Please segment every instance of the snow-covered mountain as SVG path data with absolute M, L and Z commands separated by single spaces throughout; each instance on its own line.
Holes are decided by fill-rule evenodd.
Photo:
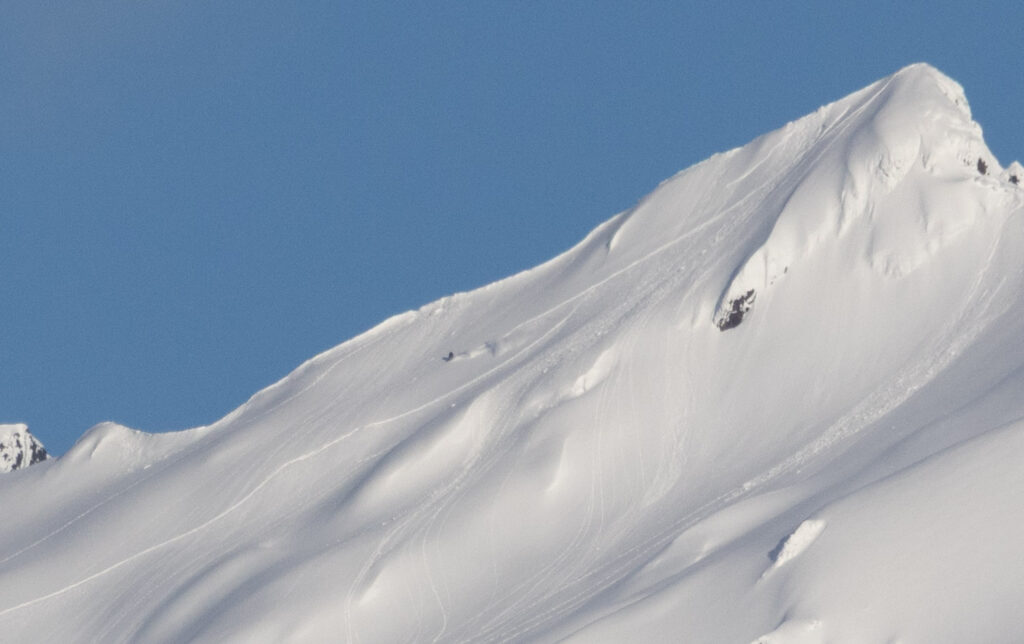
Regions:
M 1024 640 L 1018 607 L 1024 604 L 1024 503 L 1024 192 L 1018 163 L 1004 169 L 987 149 L 959 85 L 927 65 L 914 65 L 735 150 L 714 156 L 666 181 L 630 211 L 611 218 L 570 251 L 538 267 L 470 293 L 459 293 L 397 317 L 313 359 L 212 426 L 154 436 L 110 423 L 93 428 L 65 456 L 0 479 L 0 633 L 9 641 L 144 642 L 431 642 L 482 641 L 659 642 L 947 642 Z
M 48 458 L 48 454 L 40 441 L 30 433 L 27 426 L 23 424 L 0 424 L 0 474 L 24 468 L 44 461 Z

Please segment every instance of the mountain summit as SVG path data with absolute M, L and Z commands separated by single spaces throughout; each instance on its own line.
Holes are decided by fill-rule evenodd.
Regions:
M 94 427 L 65 455 L 0 483 L 0 586 L 0 631 L 14 641 L 392 642 L 427 641 L 723 642 L 1020 641 L 1024 636 L 1016 608 L 1021 603 L 1024 452 L 1024 199 L 1018 163 L 1004 169 L 986 147 L 959 85 L 928 65 L 914 65 L 748 144 L 713 157 L 670 178 L 632 209 L 609 219 L 573 248 L 537 268 L 401 315 L 309 361 L 214 425 L 155 436 L 109 423 Z
M 9 472 L 42 462 L 48 458 L 48 454 L 40 441 L 28 431 L 27 425 L 21 424 L 0 424 L 0 472 Z
M 826 245 L 849 252 L 848 262 L 867 263 L 875 272 L 894 278 L 913 271 L 941 249 L 980 216 L 983 203 L 968 203 L 962 208 L 906 207 L 921 194 L 934 203 L 961 192 L 955 178 L 1005 174 L 983 141 L 980 128 L 973 120 L 961 87 L 928 65 L 915 65 L 764 138 L 764 147 L 802 143 L 798 162 L 790 168 L 784 189 L 771 191 L 780 201 L 761 215 L 757 241 L 724 294 L 716 318 L 720 327 L 732 328 L 760 293 L 782 278 L 788 267 Z

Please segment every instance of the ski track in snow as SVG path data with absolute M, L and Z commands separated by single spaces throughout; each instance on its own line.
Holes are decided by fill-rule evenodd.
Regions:
M 838 419 L 818 437 L 770 470 L 744 484 L 753 490 L 784 474 L 798 469 L 825 450 L 856 435 L 860 430 L 876 422 L 907 400 L 947 367 L 969 346 L 988 325 L 1011 305 L 1009 298 L 999 299 L 1000 287 L 1006 280 L 1001 279 L 992 290 L 983 292 L 981 286 L 992 265 L 992 261 L 999 245 L 999 235 L 994 235 L 985 261 L 969 290 L 962 307 L 931 344 L 930 354 L 923 359 L 907 366 L 867 397 L 847 414 Z M 989 311 L 996 302 L 1006 302 L 1001 309 Z M 974 322 L 968 322 L 972 312 L 975 318 Z
M 438 407 L 479 404 L 490 424 L 465 442 L 469 446 L 417 491 L 409 509 L 380 523 L 359 524 L 356 531 L 327 544 L 333 550 L 356 536 L 373 535 L 357 573 L 339 596 L 347 641 L 354 643 L 368 638 L 360 629 L 372 612 L 360 612 L 360 604 L 394 555 L 408 555 L 408 579 L 422 580 L 426 608 L 417 609 L 413 640 L 469 639 L 493 642 L 539 637 L 581 609 L 665 550 L 681 533 L 740 500 L 762 493 L 787 475 L 820 461 L 899 407 L 952 365 L 1013 303 L 994 268 L 1002 231 L 996 229 L 975 274 L 957 282 L 965 295 L 945 310 L 930 339 L 916 346 L 908 362 L 890 370 L 847 407 L 833 409 L 785 455 L 767 458 L 699 494 L 691 494 L 678 512 L 651 516 L 632 506 L 613 514 L 622 503 L 610 485 L 624 484 L 669 494 L 680 471 L 661 462 L 649 470 L 637 427 L 636 472 L 611 461 L 616 444 L 604 423 L 588 436 L 589 480 L 580 479 L 582 507 L 571 516 L 574 523 L 549 544 L 543 562 L 503 585 L 493 562 L 494 588 L 472 615 L 461 614 L 440 564 L 446 555 L 443 537 L 473 491 L 516 446 L 526 419 L 515 411 L 528 407 L 547 371 L 582 354 L 583 374 L 556 393 L 552 407 L 577 396 L 594 395 L 589 408 L 604 418 L 614 408 L 638 409 L 642 404 L 633 388 L 633 363 L 618 357 L 658 348 L 651 339 L 665 308 L 653 305 L 676 295 L 699 313 L 706 297 L 724 298 L 751 255 L 748 247 L 764 248 L 793 194 L 837 145 L 848 145 L 863 116 L 889 99 L 893 76 L 810 131 L 780 137 L 742 173 L 723 185 L 727 189 L 765 171 L 764 180 L 739 195 L 715 184 L 695 187 L 689 210 L 707 215 L 697 224 L 619 267 L 606 263 L 607 274 L 580 291 L 562 287 L 552 299 L 571 295 L 497 335 L 509 353 L 496 364 L 474 366 L 470 379 L 435 396 L 438 390 L 416 390 L 407 403 L 393 404 L 385 391 L 377 405 L 346 417 L 348 429 L 330 438 L 331 421 L 346 402 L 341 395 L 291 416 L 293 435 L 240 467 L 232 487 L 221 491 L 224 508 L 201 506 L 202 523 L 151 545 L 67 583 L 49 578 L 50 584 L 61 587 L 0 610 L 0 618 L 65 595 L 211 528 L 254 502 L 271 483 L 362 432 L 412 419 L 354 458 L 355 480 L 371 479 L 374 465 L 419 434 L 416 415 Z M 324 383 L 351 359 L 403 333 L 420 316 L 406 312 L 305 363 L 280 382 L 263 390 L 206 430 L 253 427 Z M 101 625 L 98 637 L 111 640 L 168 587 L 175 574 L 169 558 L 156 560 L 146 574 L 163 581 L 121 598 L 129 605 Z M 16 561 L 169 469 L 163 467 L 151 470 L 0 561 L 0 567 Z M 583 265 L 602 246 L 589 238 L 531 273 L 542 283 L 564 258 Z M 370 385 L 381 381 L 403 358 L 393 355 L 368 373 Z M 692 437 L 686 427 L 672 427 L 668 448 L 681 453 Z M 614 260 L 613 242 L 630 217 L 617 217 L 618 226 L 603 245 Z M 498 498 L 511 486 L 517 460 L 498 483 Z M 489 516 L 490 549 L 502 541 L 494 515 Z M 740 241 L 738 266 L 718 249 Z M 643 599 L 639 592 L 625 599 L 601 619 Z M 499 302 L 518 302 L 519 290 L 497 291 Z M 604 339 L 621 326 L 629 331 L 608 349 Z M 611 357 L 599 379 L 587 380 L 607 353 Z M 794 162 L 777 168 L 772 159 L 790 153 Z M 318 446 L 286 459 L 295 444 Z M 405 411 L 369 422 L 362 421 L 407 405 Z M 473 349 L 459 355 L 477 359 L 484 351 Z M 686 253 L 668 253 L 693 240 Z M 628 214 L 643 213 L 644 201 Z M 195 455 L 191 448 L 180 463 Z
M 508 331 L 505 336 L 511 335 L 521 328 L 534 323 L 596 291 L 613 280 L 630 272 L 634 269 L 649 262 L 665 252 L 719 222 L 730 213 L 765 192 L 771 192 L 783 182 L 788 173 L 771 177 L 736 201 L 719 211 L 715 216 L 649 252 L 610 274 L 603 279 L 562 301 L 543 312 L 517 325 Z M 501 369 L 544 339 L 542 336 L 501 364 L 478 378 L 482 379 Z M 723 232 L 732 230 L 744 224 L 749 216 L 757 213 L 750 211 L 746 217 L 735 221 L 727 220 L 725 230 L 714 236 L 712 244 L 720 243 Z M 371 559 L 357 577 L 351 588 L 354 589 L 364 580 L 367 573 L 381 556 L 382 552 L 375 552 Z M 705 274 L 696 276 L 686 275 L 696 283 L 704 281 Z M 410 522 L 421 515 L 421 509 L 406 520 Z M 659 290 L 667 290 L 662 282 L 655 287 Z M 392 529 L 392 534 L 397 534 L 401 526 Z M 562 322 L 563 324 L 572 316 L 571 312 Z M 600 498 L 600 485 L 598 487 L 596 497 Z M 537 586 L 544 580 L 534 580 Z M 585 527 L 580 530 L 581 535 L 585 533 Z M 350 632 L 350 638 L 355 638 L 354 633 Z M 350 593 L 349 604 L 354 596 Z M 444 397 L 452 397 L 453 392 Z M 440 514 L 440 509 L 433 517 Z M 633 303 L 634 308 L 639 304 Z
M 459 489 L 481 457 L 480 449 L 476 449 L 470 462 L 462 467 L 456 477 L 440 488 L 432 491 L 428 499 L 420 504 L 414 511 L 402 519 L 384 535 L 377 547 L 356 575 L 349 587 L 345 602 L 345 612 L 347 619 L 349 641 L 355 642 L 359 639 L 352 629 L 352 606 L 360 586 L 365 583 L 370 572 L 389 551 L 388 547 L 392 542 L 401 543 L 401 539 L 412 525 L 429 511 L 433 513 L 427 524 L 430 525 L 451 501 L 453 493 Z M 445 402 L 464 390 L 502 370 L 536 346 L 541 344 L 562 329 L 575 312 L 574 308 L 555 325 L 540 337 L 526 345 L 500 364 L 474 379 L 414 411 L 417 412 L 435 402 Z M 431 588 L 443 615 L 443 605 L 436 587 L 431 583 Z M 530 320 L 540 319 L 562 306 L 558 305 Z M 380 425 L 396 420 L 400 417 L 374 423 Z M 438 509 L 430 507 L 438 501 L 442 503 Z M 501 414 L 502 418 L 511 416 Z M 410 415 L 406 412 L 401 417 Z
M 744 483 L 723 494 L 664 528 L 655 535 L 628 549 L 606 565 L 603 574 L 600 568 L 593 568 L 566 586 L 585 585 L 589 590 L 568 597 L 552 606 L 553 596 L 538 598 L 526 594 L 523 599 L 528 605 L 525 612 L 534 616 L 512 631 L 504 631 L 492 621 L 481 635 L 489 629 L 492 633 L 486 641 L 499 641 L 526 636 L 532 631 L 542 629 L 545 623 L 576 609 L 601 591 L 619 580 L 627 572 L 669 543 L 674 537 L 706 516 L 752 493 L 757 488 L 789 470 L 784 462 L 763 472 L 757 479 L 756 485 Z M 803 167 L 813 166 L 851 126 L 856 116 L 865 110 L 884 94 L 890 84 L 886 83 L 851 113 L 845 113 L 825 132 L 819 135 L 818 141 L 836 128 L 840 128 L 823 148 L 817 149 L 817 142 L 810 147 L 817 152 L 812 160 L 795 165 L 779 175 L 772 176 L 699 226 L 664 244 L 596 285 L 595 288 L 622 272 L 657 255 L 709 227 L 749 200 L 762 194 L 763 188 L 768 187 L 767 193 L 772 194 L 781 186 L 788 184 L 795 188 L 804 174 Z M 746 224 L 750 217 L 759 213 L 754 208 L 744 216 L 726 221 L 726 225 L 713 236 L 712 244 L 717 245 L 735 229 Z M 690 277 L 694 285 L 703 282 L 708 272 Z M 549 608 L 543 611 L 530 610 L 545 605 Z M 536 587 L 541 586 L 542 579 L 537 581 Z M 596 494 L 600 500 L 600 488 Z
M 157 543 L 66 586 L 52 592 L 4 609 L 0 610 L 1 616 L 61 595 L 103 576 L 149 554 L 204 530 L 240 508 L 280 474 L 294 465 L 312 458 L 343 441 L 362 429 L 366 429 L 391 423 L 441 403 L 447 402 L 452 397 L 485 379 L 511 362 L 562 326 L 571 317 L 571 313 L 553 327 L 549 332 L 492 369 L 443 395 L 414 408 L 388 418 L 372 422 L 364 426 L 355 428 L 331 440 L 317 448 L 293 458 L 278 466 L 264 479 L 241 498 L 224 510 L 201 524 L 164 541 Z M 36 544 L 40 543 L 88 514 L 96 508 L 125 493 L 128 487 L 80 515 L 49 535 L 38 540 Z M 16 553 L 12 557 L 33 547 L 29 546 Z
M 999 243 L 997 234 L 993 239 L 983 270 L 979 272 L 959 313 L 946 328 L 946 333 L 932 343 L 933 349 L 930 355 L 899 373 L 892 380 L 834 423 L 816 439 L 789 457 L 755 477 L 712 500 L 659 532 L 668 537 L 651 539 L 626 551 L 619 557 L 618 568 L 624 571 L 632 570 L 647 558 L 644 553 L 651 551 L 658 552 L 670 543 L 672 539 L 705 518 L 743 499 L 754 495 L 778 478 L 807 464 L 816 456 L 876 422 L 909 398 L 945 368 L 973 342 L 983 329 L 1011 305 L 1006 298 L 1000 298 L 1000 288 L 1006 279 L 1002 279 L 990 290 L 980 289 Z M 517 638 L 528 635 L 535 626 L 535 634 L 543 631 L 543 623 L 578 608 L 586 601 L 582 593 L 570 596 L 541 614 L 533 613 L 535 618 L 515 631 L 496 634 L 488 641 L 502 641 L 507 637 Z M 604 588 L 607 581 L 617 581 L 617 574 L 603 574 L 595 585 Z M 959 334 L 953 332 L 965 324 L 971 310 L 977 312 L 975 321 Z M 602 571 L 594 570 L 576 581 L 581 583 Z M 991 310 L 993 305 L 1002 301 L 1007 302 L 1001 309 Z M 635 552 L 641 556 L 632 557 Z
M 781 476 L 805 465 L 814 457 L 880 419 L 920 389 L 963 351 L 984 327 L 987 322 L 998 316 L 997 311 L 979 320 L 960 336 L 950 337 L 949 330 L 957 328 L 957 323 L 948 324 L 947 334 L 934 343 L 937 349 L 931 356 L 909 367 L 891 382 L 839 420 L 808 446 L 744 483 L 724 493 L 676 521 L 655 532 L 655 536 L 647 539 L 622 552 L 617 558 L 602 568 L 595 568 L 563 587 L 582 586 L 588 590 L 570 595 L 553 604 L 554 595 L 537 600 L 531 608 L 544 605 L 550 606 L 544 611 L 527 610 L 532 617 L 511 631 L 501 631 L 496 627 L 486 641 L 504 641 L 543 632 L 544 625 L 579 608 L 590 598 L 619 580 L 626 573 L 650 558 L 648 554 L 662 550 L 676 536 L 705 518 L 744 498 L 751 496 Z M 979 274 L 966 304 L 956 320 L 961 322 L 971 308 L 984 274 Z M 992 289 L 981 308 L 986 309 L 996 300 L 997 289 Z M 990 262 L 998 241 L 994 241 L 989 257 Z M 907 385 L 910 379 L 916 380 L 912 385 Z
M 505 333 L 505 337 L 593 293 L 610 282 L 651 261 L 670 249 L 691 238 L 724 219 L 727 215 L 761 194 L 766 189 L 769 194 L 783 181 L 789 172 L 771 177 L 736 201 L 723 208 L 714 216 L 682 234 L 666 242 L 595 283 L 562 301 L 543 312 L 517 325 Z M 393 538 L 407 524 L 419 517 L 424 510 L 420 508 L 387 535 L 352 583 L 346 602 L 346 610 L 349 641 L 355 642 L 359 640 L 353 629 L 351 607 L 355 598 L 356 590 L 365 580 L 370 570 L 385 554 L 386 542 Z M 546 337 L 542 336 L 519 351 L 510 358 L 476 379 L 482 379 L 503 368 Z M 725 229 L 730 231 L 743 224 L 756 211 L 752 210 L 746 217 L 725 221 Z M 545 568 L 543 574 L 553 574 L 557 561 Z M 702 282 L 708 273 L 689 277 L 695 282 Z M 716 234 L 713 238 L 712 244 L 720 243 L 722 235 Z M 544 580 L 532 579 L 535 588 Z M 435 641 L 442 635 L 446 627 L 442 626 L 442 632 L 435 637 Z M 570 313 L 562 322 L 563 325 L 574 313 Z M 581 528 L 579 535 L 585 535 L 585 528 Z M 566 548 L 563 553 L 568 556 L 570 549 Z M 445 398 L 451 397 L 455 392 L 450 392 Z M 660 284 L 662 291 L 666 285 Z
M 93 512 L 116 498 L 121 496 L 140 484 L 146 481 L 149 477 L 145 477 L 134 482 L 124 488 L 96 503 L 63 524 L 57 528 L 20 549 L 12 553 L 0 560 L 0 565 L 18 557 L 24 553 L 42 544 Z
M 503 615 L 514 615 L 518 602 L 513 602 L 480 631 L 480 635 L 489 630 L 494 633 L 492 641 L 522 636 L 541 625 L 547 620 L 579 606 L 594 595 L 621 578 L 621 571 L 627 571 L 669 542 L 677 534 L 705 516 L 708 511 L 716 511 L 752 492 L 754 488 L 775 478 L 785 470 L 775 467 L 764 472 L 756 487 L 746 483 L 725 493 L 663 530 L 662 535 L 632 547 L 606 567 L 611 569 L 587 592 L 571 596 L 539 616 L 533 611 L 534 619 L 511 633 L 502 630 L 499 624 Z M 665 243 L 594 284 L 548 310 L 541 317 L 583 297 L 638 266 L 649 262 L 659 255 L 719 222 L 727 215 L 762 194 L 772 194 L 781 186 L 789 184 L 793 188 L 798 185 L 806 167 L 812 166 L 849 130 L 857 115 L 864 111 L 883 95 L 888 87 L 888 82 L 851 112 L 845 113 L 837 119 L 834 125 L 819 135 L 818 140 L 829 138 L 827 145 L 819 148 L 816 141 L 808 147 L 815 152 L 814 157 L 771 177 L 694 228 Z M 736 229 L 746 224 L 750 217 L 758 214 L 755 207 L 741 217 L 725 221 L 724 227 L 711 237 L 712 245 L 717 245 Z M 564 556 L 568 557 L 572 549 L 566 548 L 559 557 L 519 585 L 532 583 L 531 588 L 540 588 L 548 576 L 555 573 Z M 537 598 L 522 592 L 520 601 L 527 602 L 526 610 L 549 602 L 553 597 Z M 592 499 L 597 498 L 597 515 L 603 514 L 602 489 L 598 481 L 592 481 Z M 687 275 L 692 284 L 702 283 L 709 274 L 706 270 L 702 275 Z M 594 569 L 577 579 L 578 583 L 591 581 L 598 571 Z M 578 533 L 582 538 L 589 526 L 584 525 Z M 586 515 L 591 518 L 596 510 L 592 505 Z M 535 317 L 515 327 L 517 328 L 533 322 Z M 506 599 L 519 593 L 506 593 Z

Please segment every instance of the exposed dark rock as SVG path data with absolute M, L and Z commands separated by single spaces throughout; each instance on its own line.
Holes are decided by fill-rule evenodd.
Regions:
M 979 173 L 983 175 L 987 174 L 987 164 L 980 157 L 977 162 L 977 169 Z
M 46 460 L 49 456 L 42 443 L 31 434 L 25 425 L 0 425 L 0 472 L 8 472 L 30 466 Z
M 729 304 L 728 313 L 717 322 L 718 328 L 723 331 L 736 327 L 741 323 L 745 315 L 750 309 L 755 299 L 755 292 L 752 288 L 744 294 L 730 301 Z
M 1014 184 L 1018 184 L 1019 183 L 1019 179 L 1017 175 L 1012 175 L 1009 177 L 1009 181 Z

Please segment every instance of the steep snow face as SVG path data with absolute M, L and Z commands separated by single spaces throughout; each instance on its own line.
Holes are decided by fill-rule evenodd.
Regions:
M 40 441 L 28 431 L 27 425 L 22 424 L 0 424 L 0 472 L 9 472 L 27 467 L 44 461 L 48 458 L 48 454 Z
M 720 327 L 731 328 L 726 322 L 737 319 L 737 303 L 743 303 L 744 314 L 755 296 L 784 278 L 790 267 L 824 248 L 843 248 L 849 269 L 864 263 L 886 277 L 902 277 L 927 262 L 984 215 L 991 202 L 976 199 L 972 191 L 963 190 L 963 184 L 1002 171 L 983 142 L 980 127 L 972 121 L 961 87 L 928 67 L 910 67 L 855 96 L 822 109 L 818 114 L 791 125 L 793 129 L 815 127 L 829 135 L 794 166 L 793 190 L 785 189 L 777 206 L 762 210 L 766 239 L 755 246 L 724 293 L 716 318 Z M 998 177 L 993 184 L 1005 184 L 1007 179 Z
M 634 208 L 607 221 L 571 250 L 544 265 L 470 293 L 457 294 L 400 316 L 311 360 L 213 426 L 157 437 L 108 423 L 91 430 L 63 459 L 0 483 L 0 506 L 12 509 L 0 532 L 0 629 L 14 639 L 85 641 L 683 641 L 963 641 L 978 632 L 1006 641 L 1024 638 L 1013 612 L 986 613 L 981 606 L 1016 606 L 1015 585 L 983 581 L 1000 569 L 1007 579 L 1024 576 L 1024 557 L 1009 536 L 1023 527 L 1008 466 L 1018 455 L 1024 407 L 1024 303 L 1024 195 L 1013 163 L 1005 169 L 989 154 L 958 85 L 927 65 L 914 65 L 736 150 L 714 156 L 666 181 Z M 946 621 L 926 620 L 933 563 L 951 552 L 959 557 L 943 567 Z M 969 602 L 958 602 L 959 581 L 979 571 Z M 885 588 L 887 604 L 879 609 L 873 588 Z

